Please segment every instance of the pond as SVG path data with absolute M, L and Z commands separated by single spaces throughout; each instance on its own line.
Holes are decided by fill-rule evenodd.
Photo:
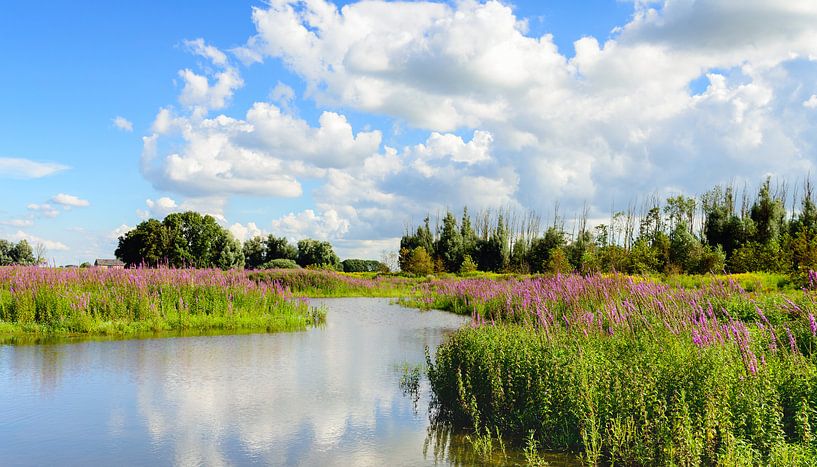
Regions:
M 298 333 L 228 335 L 107 341 L 60 342 L 36 345 L 0 345 L 0 465 L 122 464 L 127 465 L 433 465 L 468 464 L 475 460 L 461 436 L 443 436 L 428 427 L 430 390 L 424 377 L 411 379 L 415 369 L 425 365 L 425 348 L 433 352 L 449 333 L 468 322 L 468 318 L 436 311 L 422 312 L 397 306 L 382 298 L 312 300 L 328 309 L 326 325 Z M 513 464 L 521 460 L 518 452 L 494 461 Z

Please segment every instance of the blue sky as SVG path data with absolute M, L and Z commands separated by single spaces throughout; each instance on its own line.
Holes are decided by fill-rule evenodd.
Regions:
M 331 239 L 343 256 L 376 256 L 394 246 L 406 223 L 442 209 L 509 207 L 545 211 L 557 200 L 568 209 L 589 201 L 594 216 L 603 219 L 612 200 L 629 200 L 641 193 L 700 192 L 715 183 L 744 180 L 753 183 L 769 174 L 795 178 L 813 166 L 816 98 L 817 10 L 810 2 L 749 2 L 739 9 L 726 0 L 659 2 L 604 1 L 399 3 L 309 2 L 51 2 L 41 6 L 15 0 L 4 2 L 0 23 L 0 51 L 7 64 L 0 76 L 0 195 L 0 238 L 42 242 L 57 265 L 113 256 L 116 235 L 149 216 L 160 217 L 174 210 L 195 209 L 213 214 L 239 238 L 265 233 Z M 157 126 L 163 108 L 170 124 Z

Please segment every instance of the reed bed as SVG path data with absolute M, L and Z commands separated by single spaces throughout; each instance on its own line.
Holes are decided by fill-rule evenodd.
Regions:
M 625 276 L 600 276 L 558 275 L 549 277 L 517 278 L 502 281 L 488 280 L 433 281 L 421 287 L 424 291 L 412 304 L 471 314 L 473 325 L 458 332 L 438 349 L 428 371 L 439 419 L 481 433 L 498 432 L 517 443 L 532 442 L 545 449 L 580 453 L 587 464 L 673 465 L 813 465 L 817 456 L 817 363 L 814 350 L 817 332 L 815 293 L 809 289 L 785 292 L 749 292 L 732 280 L 712 280 L 691 289 Z
M 403 297 L 413 295 L 415 286 L 424 280 L 399 276 L 374 273 L 341 273 L 328 270 L 312 269 L 284 270 L 274 270 L 252 271 L 247 273 L 249 278 L 259 283 L 277 283 L 287 288 L 296 295 L 314 298 L 337 297 Z
M 64 269 L 25 267 L 1 267 L 0 272 L 0 334 L 26 333 L 31 334 L 132 334 L 181 330 L 256 329 L 269 331 L 300 330 L 324 320 L 324 312 L 309 306 L 305 300 L 295 297 L 287 287 L 276 281 L 260 282 L 252 280 L 243 271 L 226 271 L 207 269 Z

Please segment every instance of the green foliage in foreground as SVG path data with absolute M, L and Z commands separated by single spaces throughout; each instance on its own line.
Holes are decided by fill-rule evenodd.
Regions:
M 748 372 L 738 348 L 733 345 L 697 347 L 689 336 L 681 338 L 661 329 L 652 334 L 577 337 L 566 333 L 551 333 L 550 337 L 524 326 L 504 325 L 462 329 L 437 351 L 435 364 L 429 361 L 428 373 L 442 419 L 480 430 L 498 430 L 520 444 L 531 436 L 542 449 L 582 452 L 585 462 L 639 465 L 813 465 L 817 454 L 817 411 L 817 366 L 812 358 L 797 353 L 756 350 L 766 362 L 755 375 Z

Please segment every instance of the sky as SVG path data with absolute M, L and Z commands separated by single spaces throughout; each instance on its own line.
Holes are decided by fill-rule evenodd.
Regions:
M 592 219 L 603 219 L 642 196 L 697 195 L 722 182 L 755 186 L 769 175 L 794 183 L 813 171 L 817 154 L 817 3 L 812 0 L 655 0 L 386 2 L 313 0 L 129 2 L 80 2 L 56 0 L 44 4 L 7 0 L 0 7 L 0 53 L 4 57 L 0 89 L 0 238 L 43 244 L 51 264 L 74 264 L 113 256 L 117 237 L 143 220 L 186 209 L 212 214 L 241 241 L 258 234 L 330 240 L 342 258 L 381 258 L 383 251 L 395 251 L 405 228 L 432 212 L 506 208 L 552 214 L 556 202 L 566 218 L 587 206 Z

